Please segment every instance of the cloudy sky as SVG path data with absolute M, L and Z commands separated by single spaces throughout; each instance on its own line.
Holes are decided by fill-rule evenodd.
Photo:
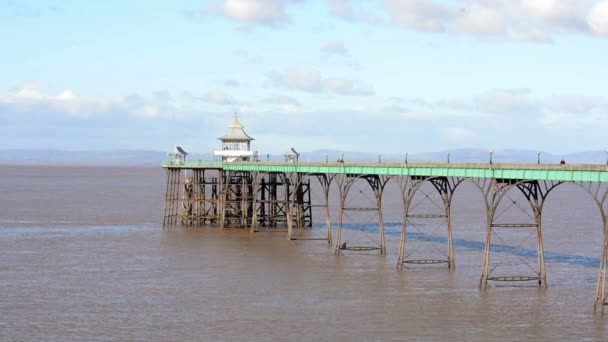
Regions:
M 283 152 L 290 145 L 303 152 L 325 148 L 390 153 L 434 151 L 460 148 L 529 149 L 560 153 L 607 148 L 608 139 L 608 0 L 222 0 L 194 1 L 40 1 L 0 0 L 0 148 L 69 149 L 138 149 L 167 150 L 177 143 L 189 150 L 202 151 L 214 149 L 236 111 L 261 153 Z

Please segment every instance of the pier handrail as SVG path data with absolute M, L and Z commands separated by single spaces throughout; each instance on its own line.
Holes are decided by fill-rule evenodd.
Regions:
M 477 163 L 341 163 L 308 162 L 303 163 L 281 162 L 236 162 L 232 163 L 212 162 L 186 162 L 176 163 L 167 161 L 163 163 L 163 167 L 174 168 L 209 168 L 238 171 L 289 172 L 335 174 L 362 174 L 406 176 L 451 177 L 513 179 L 566 181 L 571 182 L 608 182 L 608 166 L 600 164 L 553 164 Z

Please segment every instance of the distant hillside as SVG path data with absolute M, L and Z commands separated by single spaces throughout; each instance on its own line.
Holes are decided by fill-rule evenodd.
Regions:
M 166 157 L 166 152 L 138 150 L 121 150 L 99 151 L 74 151 L 52 150 L 0 150 L 0 163 L 5 164 L 21 164 L 44 165 L 52 164 L 67 165 L 159 165 Z
M 604 164 L 607 160 L 607 155 L 606 151 L 587 151 L 571 154 L 554 154 L 546 152 L 541 152 L 540 158 L 542 163 L 559 163 L 562 158 L 568 163 L 579 163 Z M 352 152 L 344 152 L 333 150 L 320 150 L 307 153 L 302 153 L 301 160 L 320 161 L 324 161 L 326 154 L 329 161 L 334 161 L 344 153 L 344 158 L 346 162 L 350 161 L 357 162 L 377 162 L 379 157 L 378 153 Z M 493 161 L 496 163 L 537 163 L 537 151 L 515 150 L 497 150 L 493 152 Z M 478 149 L 456 149 L 449 151 L 451 162 L 489 162 L 489 151 Z M 447 161 L 447 155 L 448 151 L 437 151 L 439 152 L 411 153 L 408 156 L 408 161 L 413 162 L 443 162 Z M 382 154 L 381 160 L 387 162 L 403 162 L 405 158 L 405 154 Z
M 76 151 L 50 150 L 0 150 L 0 164 L 62 165 L 103 165 L 156 166 L 166 159 L 166 152 L 139 150 Z M 379 158 L 377 153 L 332 150 L 328 149 L 308 152 L 301 152 L 300 160 L 314 162 L 335 161 L 343 156 L 345 162 L 377 162 Z M 587 151 L 563 155 L 541 152 L 541 163 L 557 163 L 563 158 L 569 163 L 580 163 L 603 164 L 607 161 L 606 151 Z M 528 163 L 537 163 L 537 151 L 511 150 L 496 150 L 493 154 L 494 163 L 511 163 L 515 162 Z M 487 150 L 476 149 L 457 149 L 449 151 L 451 162 L 489 162 L 489 154 Z M 448 151 L 439 151 L 437 152 L 415 153 L 408 155 L 408 162 L 446 162 Z M 384 154 L 380 157 L 382 162 L 404 162 L 405 154 Z M 190 160 L 210 160 L 212 153 L 190 153 Z M 283 155 L 260 155 L 261 161 L 283 161 Z

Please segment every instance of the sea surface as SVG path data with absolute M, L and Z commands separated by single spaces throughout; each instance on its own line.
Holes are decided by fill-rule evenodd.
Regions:
M 238 229 L 188 228 L 163 229 L 161 225 L 166 177 L 163 168 L 0 166 L 0 341 L 74 340 L 115 341 L 163 341 L 186 340 L 217 341 L 492 341 L 555 341 L 608 341 L 608 318 L 594 313 L 593 304 L 603 235 L 599 210 L 583 189 L 564 184 L 551 193 L 543 211 L 543 234 L 549 287 L 543 290 L 530 284 L 495 283 L 487 289 L 479 287 L 485 232 L 485 209 L 481 195 L 470 182 L 459 186 L 452 207 L 456 270 L 427 266 L 399 271 L 395 269 L 402 213 L 396 182 L 389 186 L 383 204 L 387 234 L 388 255 L 362 254 L 334 255 L 333 247 L 322 241 L 288 241 L 284 232 L 249 232 Z M 493 237 L 492 261 L 498 271 L 531 272 L 536 265 L 535 234 L 507 232 Z M 408 231 L 406 252 L 426 258 L 446 252 L 445 230 L 438 224 L 412 222 Z M 350 244 L 377 244 L 378 226 L 373 217 L 347 217 L 342 239 Z M 324 215 L 315 211 L 315 228 L 299 233 L 308 237 L 324 235 Z M 332 194 L 332 220 L 336 237 L 337 204 Z M 362 187 L 360 202 L 367 197 Z

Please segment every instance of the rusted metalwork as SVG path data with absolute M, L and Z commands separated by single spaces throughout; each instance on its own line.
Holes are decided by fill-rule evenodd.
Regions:
M 547 287 L 547 279 L 544 256 L 544 247 L 542 233 L 542 210 L 548 194 L 563 182 L 555 181 L 521 180 L 503 179 L 476 179 L 472 181 L 481 191 L 485 200 L 487 219 L 487 225 L 482 270 L 480 281 L 480 286 L 487 286 L 489 281 L 536 281 L 539 287 Z M 493 276 L 492 273 L 498 266 L 490 268 L 490 257 L 493 238 L 501 228 L 512 229 L 510 228 L 532 229 L 536 236 L 537 263 L 536 270 L 521 257 L 522 261 L 535 273 L 532 275 L 503 275 Z M 513 191 L 520 193 L 531 209 L 530 222 L 498 222 L 499 216 L 505 213 L 509 208 L 518 208 L 524 212 L 525 208 L 518 203 L 519 199 L 508 196 Z M 497 210 L 505 198 L 511 201 L 498 216 Z M 525 240 L 512 249 L 515 250 L 525 242 Z M 531 236 L 527 235 L 526 240 Z
M 334 175 L 318 174 L 293 174 L 294 182 L 293 184 L 294 188 L 290 202 L 290 207 L 296 209 L 296 228 L 295 232 L 291 227 L 288 227 L 288 240 L 326 240 L 331 246 L 332 240 L 332 230 L 329 203 L 330 186 L 334 178 Z M 327 232 L 325 237 L 302 236 L 302 229 L 312 227 L 312 208 L 323 208 L 325 213 L 326 225 Z M 316 178 L 320 185 L 322 194 L 321 203 L 312 203 L 312 191 L 310 182 L 310 178 Z
M 406 264 L 413 265 L 446 264 L 448 268 L 455 269 L 455 259 L 453 245 L 451 214 L 451 204 L 453 195 L 456 189 L 463 179 L 458 177 L 433 177 L 411 176 L 402 176 L 397 179 L 402 193 L 403 206 L 402 227 L 398 256 L 397 268 L 402 269 Z M 421 259 L 414 258 L 412 254 L 406 256 L 406 246 L 408 221 L 412 220 L 423 221 L 440 221 L 440 225 L 445 225 L 448 249 L 446 259 L 431 259 L 427 258 Z M 431 183 L 441 200 L 440 204 L 434 203 L 437 208 L 440 209 L 440 213 L 412 213 L 411 210 L 415 205 L 414 201 L 417 194 L 420 194 L 422 185 Z M 418 203 L 431 198 L 426 193 L 423 199 L 419 199 Z
M 339 189 L 340 205 L 339 219 L 335 254 L 340 255 L 343 250 L 365 251 L 374 250 L 378 250 L 381 255 L 386 255 L 386 248 L 384 230 L 384 223 L 382 213 L 382 196 L 384 189 L 391 176 L 366 175 L 350 174 L 337 175 Z M 380 241 L 378 246 L 356 246 L 356 249 L 350 249 L 342 243 L 343 225 L 346 211 L 368 211 L 377 212 L 378 223 L 379 227 L 379 237 Z M 360 206 L 348 207 L 348 196 L 357 181 L 364 181 L 371 189 L 374 196 L 373 201 L 374 207 L 362 207 Z
M 238 227 L 255 231 L 263 229 L 277 229 L 288 230 L 288 238 L 300 240 L 326 240 L 332 245 L 332 224 L 330 214 L 330 191 L 335 179 L 338 186 L 340 206 L 335 252 L 339 254 L 346 251 L 355 252 L 377 251 L 386 256 L 382 210 L 382 194 L 390 179 L 396 179 L 403 194 L 403 224 L 398 255 L 398 268 L 416 265 L 445 265 L 451 269 L 455 268 L 450 209 L 452 196 L 457 187 L 464 179 L 468 179 L 480 189 L 485 201 L 487 222 L 480 284 L 485 287 L 491 282 L 537 282 L 540 287 L 547 287 L 542 230 L 542 209 L 549 193 L 557 186 L 565 182 L 577 184 L 590 194 L 601 212 L 604 236 L 596 289 L 594 307 L 603 313 L 608 301 L 607 280 L 608 256 L 608 170 L 604 165 L 495 164 L 434 163 L 407 163 L 403 164 L 281 163 L 220 164 L 216 163 L 170 162 L 163 164 L 166 171 L 165 204 L 163 211 L 163 227 L 194 226 Z M 409 221 L 444 221 L 448 244 L 447 257 L 413 258 L 406 254 L 406 236 Z M 517 272 L 499 273 L 495 266 L 507 254 L 503 253 L 494 255 L 493 241 L 501 234 L 523 234 L 534 238 L 537 254 L 532 274 Z M 344 218 L 349 213 L 368 213 L 378 219 L 379 242 L 374 245 L 344 243 Z M 435 193 L 440 195 L 443 212 L 417 212 L 410 210 L 415 203 L 414 197 L 423 184 L 432 184 Z M 313 208 L 325 209 L 327 236 L 307 236 L 302 229 L 313 225 Z M 355 195 L 352 188 L 357 183 L 362 183 L 370 193 L 371 205 L 349 204 L 346 197 Z M 526 214 L 512 215 L 508 219 L 500 218 L 502 208 L 523 210 Z M 321 201 L 313 201 L 314 190 L 310 182 L 316 178 L 320 185 Z

